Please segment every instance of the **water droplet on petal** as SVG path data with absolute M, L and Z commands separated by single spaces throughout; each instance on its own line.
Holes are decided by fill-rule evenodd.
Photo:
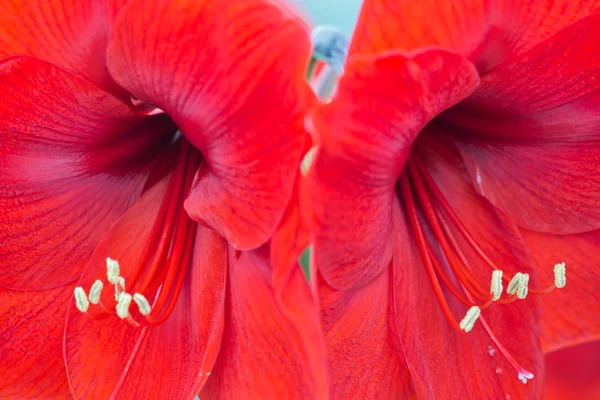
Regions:
M 488 353 L 490 356 L 494 356 L 496 352 L 495 348 L 490 345 L 489 347 L 488 345 Z
M 501 374 L 503 371 L 503 369 L 499 367 L 497 367 L 495 372 L 498 374 Z

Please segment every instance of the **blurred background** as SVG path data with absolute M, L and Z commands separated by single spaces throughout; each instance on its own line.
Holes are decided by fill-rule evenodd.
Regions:
M 352 31 L 363 0 L 290 0 L 297 5 L 300 9 L 313 24 L 322 24 L 333 25 L 337 27 L 349 37 Z

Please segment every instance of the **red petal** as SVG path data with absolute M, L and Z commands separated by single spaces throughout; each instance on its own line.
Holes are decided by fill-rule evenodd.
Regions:
M 396 54 L 374 59 L 356 61 L 349 65 L 333 101 L 320 109 L 311 121 L 320 136 L 320 148 L 309 172 L 303 195 L 310 203 L 309 225 L 314 237 L 315 261 L 326 282 L 333 287 L 340 290 L 367 284 L 387 267 L 392 255 L 392 244 L 381 239 L 391 235 L 391 215 L 394 185 L 410 152 L 413 142 L 424 125 L 439 112 L 461 100 L 473 91 L 478 82 L 478 76 L 473 66 L 461 56 L 441 50 L 422 51 L 409 57 Z
M 273 2 L 258 0 L 232 2 L 228 0 L 191 1 L 130 0 L 123 9 L 116 23 L 114 39 L 109 46 L 109 67 L 115 79 L 139 98 L 161 108 L 171 115 L 185 136 L 202 152 L 209 167 L 199 173 L 185 207 L 192 217 L 222 233 L 231 244 L 240 249 L 254 248 L 265 242 L 276 228 L 290 198 L 306 135 L 303 126 L 304 110 L 309 97 L 304 75 L 309 54 L 310 42 L 306 27 L 297 16 Z
M 18 289 L 40 289 L 54 287 L 77 279 L 101 237 L 139 194 L 154 162 L 171 137 L 172 124 L 165 117 L 151 118 L 142 123 L 122 102 L 86 81 L 48 63 L 27 57 L 17 57 L 0 61 L 0 137 L 0 175 L 2 179 L 0 187 L 0 286 Z
M 361 11 L 351 46 L 351 54 L 373 53 L 393 49 L 409 50 L 433 46 L 441 46 L 469 56 L 481 70 L 486 70 L 514 55 L 527 50 L 564 27 L 577 20 L 600 10 L 600 2 L 579 0 L 531 1 L 471 1 L 461 0 L 442 2 L 435 0 L 427 0 L 416 3 L 408 0 L 366 0 Z
M 329 390 L 325 365 L 325 350 L 319 319 L 318 308 L 299 265 L 279 298 L 272 283 L 268 248 L 264 247 L 256 251 L 242 252 L 238 259 L 233 258 L 234 250 L 230 250 L 230 266 L 226 323 L 220 356 L 199 398 L 206 399 L 327 399 Z
M 600 35 L 600 15 L 594 15 L 570 26 L 524 55 L 496 68 L 483 78 L 481 88 L 461 105 L 459 111 L 452 111 L 442 117 L 463 129 L 487 137 L 479 138 L 473 135 L 458 137 L 459 145 L 478 191 L 527 229 L 561 234 L 574 233 L 600 228 L 600 179 L 596 172 L 600 167 L 600 142 L 596 136 L 600 127 L 600 81 L 596 78 L 600 72 L 600 58 L 594 38 Z
M 547 354 L 545 358 L 546 369 L 545 390 L 544 400 L 563 400 L 567 399 L 588 400 L 597 400 L 600 396 L 600 342 L 593 342 L 586 344 L 567 348 L 560 351 Z
M 309 244 L 309 233 L 302 218 L 299 194 L 299 185 L 296 183 L 291 200 L 279 226 L 272 238 L 270 248 L 270 256 L 273 273 L 273 283 L 278 294 L 281 295 L 286 286 L 289 279 L 295 275 L 295 271 L 298 267 L 298 259 Z M 313 290 L 316 294 L 316 280 L 312 279 L 314 271 L 311 271 L 310 277 Z
M 392 399 L 411 399 L 416 398 L 409 373 L 393 345 L 388 323 L 389 307 L 389 273 L 383 273 L 367 286 L 355 291 L 340 292 L 333 289 L 321 281 L 320 296 L 324 330 L 330 368 L 332 399 L 369 398 L 377 398 L 376 394 Z
M 0 364 L 0 397 L 14 399 L 70 399 L 68 386 L 61 353 L 64 314 L 72 294 L 72 287 L 63 287 L 46 291 L 32 292 L 16 292 L 0 289 L 0 353 L 2 357 Z
M 397 243 L 398 253 L 394 261 L 394 307 L 392 315 L 395 331 L 404 354 L 419 399 L 504 399 L 508 396 L 513 399 L 534 398 L 541 391 L 543 372 L 542 352 L 539 343 L 539 327 L 538 300 L 531 295 L 526 299 L 508 305 L 494 304 L 481 313 L 504 346 L 516 359 L 518 363 L 538 377 L 524 386 L 519 380 L 516 372 L 495 346 L 479 321 L 470 333 L 456 333 L 447 321 L 435 296 L 403 213 L 399 212 L 397 236 L 388 238 Z M 517 228 L 485 200 L 478 196 L 459 172 L 457 155 L 436 153 L 440 149 L 419 144 L 417 148 L 428 169 L 458 216 L 477 242 L 489 256 L 500 264 L 505 273 L 511 276 L 517 271 L 526 272 L 531 275 L 530 285 L 537 287 L 537 278 Z M 472 270 L 479 279 L 480 284 L 487 288 L 490 281 L 491 269 L 481 263 L 465 244 L 459 241 Z M 467 309 L 448 292 L 446 298 L 458 322 L 465 314 Z
M 173 312 L 164 324 L 148 328 L 135 328 L 113 315 L 95 320 L 71 306 L 67 319 L 64 343 L 64 354 L 73 395 L 77 398 L 90 398 L 107 399 L 112 395 L 124 399 L 142 398 L 146 399 L 193 398 L 207 378 L 217 356 L 223 328 L 223 316 L 225 299 L 226 259 L 226 245 L 222 238 L 206 228 L 198 228 L 193 262 L 182 291 Z M 80 282 L 86 290 L 93 281 L 105 277 L 105 258 L 109 256 L 120 261 L 122 275 L 126 280 L 142 251 L 165 193 L 167 181 L 163 180 L 143 195 L 139 202 L 119 220 L 95 251 L 91 261 Z M 112 287 L 105 287 L 106 296 L 112 296 Z
M 33 3 L 21 0 L 4 2 L 0 22 L 0 58 L 16 55 L 30 55 L 84 76 L 105 88 L 121 92 L 110 76 L 106 64 L 106 47 L 112 22 L 119 9 L 126 0 L 97 1 L 93 0 L 40 0 Z
M 544 280 L 550 285 L 553 281 L 552 269 L 554 265 L 560 262 L 566 262 L 567 278 L 567 285 L 562 290 L 556 290 L 550 294 L 541 298 L 543 334 L 540 339 L 545 352 L 553 351 L 568 346 L 587 341 L 600 339 L 600 294 L 597 289 L 600 285 L 600 277 L 596 271 L 600 262 L 600 255 L 598 251 L 600 244 L 600 231 L 595 231 L 582 234 L 561 236 L 536 233 L 522 230 L 522 234 L 526 244 L 531 252 L 536 268 L 549 277 Z

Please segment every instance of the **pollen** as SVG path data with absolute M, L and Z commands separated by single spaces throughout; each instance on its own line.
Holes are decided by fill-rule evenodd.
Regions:
M 86 294 L 83 288 L 81 287 L 76 287 L 74 290 L 74 295 L 76 303 L 76 306 L 81 312 L 86 313 L 89 307 L 89 302 Z
M 517 291 L 518 286 L 521 279 L 521 277 L 522 273 L 518 272 L 513 276 L 513 277 L 509 283 L 507 289 L 507 293 L 511 295 L 514 295 Z
M 133 298 L 132 295 L 124 292 L 120 294 L 116 307 L 116 312 L 118 316 L 122 319 L 128 318 L 129 314 L 129 308 Z
M 100 280 L 96 280 L 92 286 L 90 290 L 89 297 L 89 302 L 95 305 L 99 303 L 101 294 L 103 287 L 103 282 Z
M 133 301 L 138 305 L 140 313 L 141 314 L 145 316 L 151 313 L 151 307 L 147 299 L 143 295 L 139 293 L 135 293 L 133 296 Z
M 556 288 L 564 288 L 566 284 L 566 265 L 564 262 L 560 263 L 559 263 L 554 266 L 555 284 Z
M 470 332 L 474 326 L 475 323 L 479 317 L 481 313 L 481 309 L 477 306 L 472 306 L 467 312 L 465 316 L 461 322 L 460 323 L 460 328 L 466 332 Z
M 494 301 L 498 300 L 501 296 L 501 295 L 503 288 L 502 281 L 502 277 L 503 273 L 502 270 L 494 270 L 492 273 L 492 277 L 490 290 L 490 294 L 493 294 L 493 299 Z
M 115 285 L 119 282 L 120 272 L 120 266 L 118 261 L 110 258 L 111 257 L 107 257 L 106 259 L 107 275 L 107 279 L 110 283 Z
M 528 293 L 529 274 L 525 273 L 521 274 L 519 282 L 517 288 L 517 297 L 520 299 L 525 299 Z

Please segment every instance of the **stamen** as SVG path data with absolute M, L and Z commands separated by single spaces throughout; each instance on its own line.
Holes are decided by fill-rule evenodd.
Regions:
M 521 275 L 519 283 L 517 287 L 517 297 L 520 299 L 525 299 L 528 293 L 529 274 L 525 273 L 521 274 Z
M 465 316 L 461 322 L 460 323 L 460 328 L 466 332 L 470 332 L 474 326 L 475 323 L 479 317 L 481 313 L 481 309 L 477 306 L 472 306 L 467 312 Z
M 518 272 L 517 272 L 510 281 L 507 288 L 507 293 L 511 295 L 514 295 L 517 291 L 518 286 L 521 280 L 521 277 L 522 273 Z
M 118 316 L 122 319 L 126 319 L 129 315 L 129 308 L 132 301 L 132 295 L 125 293 L 125 292 L 120 294 L 116 307 L 116 312 Z
M 503 288 L 502 281 L 503 270 L 495 270 L 492 272 L 492 276 L 490 292 L 493 296 L 494 301 L 498 300 L 501 296 Z
M 74 295 L 76 302 L 76 306 L 80 311 L 84 313 L 88 310 L 89 306 L 89 302 L 86 294 L 83 288 L 81 287 L 76 287 L 74 290 Z
M 96 280 L 92 286 L 90 290 L 89 298 L 89 302 L 95 305 L 99 303 L 103 286 L 103 282 L 100 280 Z
M 149 315 L 151 311 L 151 307 L 148 301 L 143 295 L 139 293 L 135 293 L 133 296 L 133 299 L 137 305 L 138 305 L 140 314 L 145 315 L 143 316 Z
M 106 261 L 107 273 L 107 280 L 112 284 L 116 285 L 119 281 L 120 273 L 120 269 L 119 262 L 110 258 L 111 257 L 107 257 Z
M 118 301 L 121 293 L 123 292 L 121 291 L 125 291 L 125 280 L 123 277 L 119 276 L 115 285 L 115 300 Z
M 554 267 L 555 283 L 556 288 L 564 288 L 566 284 L 566 264 L 564 262 L 557 264 Z

